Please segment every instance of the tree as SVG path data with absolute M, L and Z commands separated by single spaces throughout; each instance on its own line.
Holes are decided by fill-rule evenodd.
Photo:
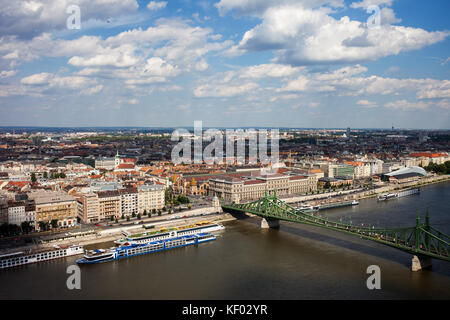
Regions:
M 48 231 L 50 228 L 50 224 L 48 222 L 40 221 L 39 223 L 39 227 L 40 231 Z
M 59 176 L 59 178 L 65 179 L 66 178 L 66 174 L 64 173 L 60 173 Z
M 44 172 L 43 177 L 44 179 L 48 179 L 48 173 L 46 172 Z
M 114 216 L 113 215 L 110 217 L 110 221 L 114 221 Z
M 35 172 L 31 173 L 31 182 L 34 183 L 38 180 L 37 179 L 35 173 L 33 173 Z
M 25 221 L 21 223 L 21 228 L 24 233 L 28 233 L 32 231 L 32 227 L 29 221 Z
M 139 214 L 137 214 L 137 218 L 138 220 L 141 219 L 141 215 Z
M 176 202 L 178 203 L 185 204 L 190 203 L 190 202 L 189 198 L 184 195 L 180 195 L 176 198 Z
M 130 217 L 128 215 L 126 218 L 126 221 L 130 221 Z
M 148 210 L 144 209 L 143 215 L 145 216 L 149 215 L 147 213 L 147 211 Z
M 57 228 L 58 226 L 58 220 L 57 219 L 53 219 L 52 218 L 51 223 L 52 228 Z
M 133 211 L 132 216 L 133 218 L 137 216 L 136 215 Z
M 161 211 L 159 210 L 158 212 L 158 216 L 161 216 Z M 170 214 L 170 209 L 169 212 Z

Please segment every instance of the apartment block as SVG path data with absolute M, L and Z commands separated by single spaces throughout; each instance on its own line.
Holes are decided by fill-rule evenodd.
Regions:
M 99 196 L 95 193 L 86 193 L 80 195 L 77 197 L 78 207 L 78 217 L 85 223 L 91 223 L 100 222 Z
M 141 215 L 146 209 L 147 213 L 154 209 L 158 210 L 163 208 L 165 203 L 165 190 L 163 185 L 154 184 L 156 185 L 142 185 L 137 188 L 138 192 L 138 211 Z
M 120 218 L 122 214 L 121 197 L 120 193 L 116 189 L 111 191 L 102 191 L 97 193 L 98 197 L 99 207 L 99 220 L 110 219 L 112 215 L 115 218 Z
M 123 188 L 125 189 L 120 189 L 118 190 L 120 195 L 121 203 L 121 209 L 122 215 L 126 216 L 130 216 L 138 213 L 138 190 L 135 188 Z

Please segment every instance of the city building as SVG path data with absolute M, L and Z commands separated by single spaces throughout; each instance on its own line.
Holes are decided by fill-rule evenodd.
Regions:
M 99 220 L 110 220 L 112 215 L 115 218 L 120 218 L 122 214 L 121 197 L 119 191 L 115 190 L 109 191 L 103 191 L 97 192 L 99 205 Z
M 138 211 L 141 215 L 145 211 L 148 213 L 154 209 L 158 210 L 163 208 L 165 203 L 165 190 L 164 185 L 155 184 L 153 185 L 146 185 L 138 186 L 137 191 L 138 189 Z
M 78 196 L 77 195 L 78 209 L 78 216 L 83 223 L 95 223 L 100 221 L 99 198 L 97 194 L 92 192 L 84 193 Z
M 328 169 L 328 178 L 332 178 L 336 176 L 349 176 L 353 177 L 354 175 L 355 170 L 353 166 L 348 164 L 329 164 Z
M 9 201 L 8 204 L 8 224 L 14 224 L 20 226 L 22 222 L 26 221 L 25 207 L 25 203 L 21 201 Z
M 120 195 L 121 207 L 121 214 L 125 216 L 129 216 L 136 215 L 138 212 L 138 190 L 135 188 L 123 188 L 125 189 L 120 189 L 118 190 Z
M 58 227 L 68 227 L 75 226 L 77 222 L 76 220 L 78 207 L 76 198 L 62 192 L 46 191 L 37 191 L 29 194 L 29 199 L 34 200 L 36 207 L 35 215 L 36 227 L 38 227 L 39 222 L 46 222 L 51 223 L 52 220 L 57 220 Z
M 317 190 L 317 176 L 313 175 L 302 175 L 292 172 L 291 174 L 271 173 L 255 173 L 235 175 L 223 175 L 209 180 L 209 186 L 208 195 L 232 201 L 238 200 L 243 201 L 261 198 L 265 195 L 266 189 L 269 194 L 273 194 L 276 188 L 278 195 L 296 194 L 309 192 Z
M 95 169 L 112 170 L 115 168 L 116 164 L 116 158 L 108 157 L 101 157 L 95 160 Z

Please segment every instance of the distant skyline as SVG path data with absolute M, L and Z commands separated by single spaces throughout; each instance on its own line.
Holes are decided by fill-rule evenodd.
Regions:
M 422 1 L 400 0 L 212 0 L 146 1 L 140 0 L 32 0 L 18 1 L 0 0 L 0 126 L 77 127 L 192 127 L 195 120 L 203 120 L 203 127 L 367 128 L 450 129 L 450 23 L 448 17 L 450 2 L 446 0 Z M 76 12 L 70 5 L 77 5 L 80 10 L 80 29 L 69 29 L 77 26 Z M 379 8 L 379 25 L 370 25 L 377 12 Z

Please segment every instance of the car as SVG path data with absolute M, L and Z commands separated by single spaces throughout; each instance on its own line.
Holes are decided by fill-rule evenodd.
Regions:
M 95 226 L 100 227 L 100 224 L 95 224 Z

